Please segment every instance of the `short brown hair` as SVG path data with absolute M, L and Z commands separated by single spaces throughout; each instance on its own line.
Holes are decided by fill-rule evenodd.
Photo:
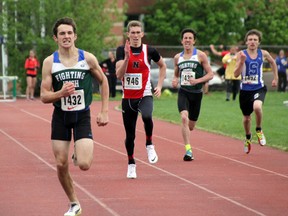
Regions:
M 61 18 L 56 21 L 53 27 L 53 35 L 57 36 L 58 31 L 58 27 L 62 24 L 64 24 L 69 25 L 73 27 L 73 32 L 76 33 L 76 24 L 73 19 L 68 17 L 63 17 L 65 18 Z
M 245 36 L 245 43 L 247 40 L 248 36 L 253 35 L 259 36 L 258 37 L 260 43 L 262 39 L 262 32 L 256 29 L 252 29 L 248 31 Z
M 130 21 L 127 25 L 127 32 L 129 32 L 131 27 L 140 27 L 142 31 L 142 23 L 141 22 L 136 20 L 134 20 Z
M 184 34 L 188 32 L 193 34 L 194 38 L 194 40 L 196 40 L 197 34 L 198 33 L 194 30 L 190 28 L 185 28 L 187 29 L 183 29 L 181 33 L 181 39 L 183 39 Z

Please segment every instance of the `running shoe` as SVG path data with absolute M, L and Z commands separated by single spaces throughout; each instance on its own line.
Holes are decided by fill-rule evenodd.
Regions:
M 246 154 L 250 154 L 249 153 L 251 149 L 251 145 L 252 141 L 251 139 L 246 139 L 244 143 L 244 151 Z
M 194 160 L 194 158 L 193 154 L 191 150 L 190 150 L 186 151 L 186 152 L 183 158 L 184 161 L 190 161 Z
M 82 212 L 82 211 L 81 207 L 79 203 L 74 202 L 70 204 L 70 208 L 69 209 L 64 215 L 65 216 L 80 216 Z
M 156 151 L 155 152 L 155 147 L 152 143 L 152 145 L 147 145 L 146 148 L 148 156 L 148 159 L 149 163 L 153 164 L 157 162 L 158 161 L 158 157 Z
M 260 131 L 256 131 L 256 133 L 258 140 L 259 144 L 262 146 L 266 145 L 266 141 L 263 131 L 262 130 Z
M 136 169 L 136 164 L 128 164 L 127 178 L 132 179 L 136 179 L 137 178 Z

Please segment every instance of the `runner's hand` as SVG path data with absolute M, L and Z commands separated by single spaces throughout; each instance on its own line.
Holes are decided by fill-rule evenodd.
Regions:
M 61 94 L 62 92 L 63 97 L 66 97 L 74 93 L 75 91 L 75 87 L 74 83 L 70 82 L 65 82 L 67 83 L 64 83 L 61 89 Z
M 106 112 L 102 112 L 98 113 L 96 120 L 98 126 L 103 126 L 107 125 L 109 120 L 108 119 L 108 113 Z

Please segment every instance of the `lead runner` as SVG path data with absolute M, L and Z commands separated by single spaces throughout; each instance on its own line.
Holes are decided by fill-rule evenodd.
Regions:
M 63 216 L 79 216 L 82 210 L 74 189 L 73 182 L 69 172 L 68 153 L 72 135 L 74 139 L 74 164 L 77 164 L 81 170 L 88 170 L 92 164 L 93 154 L 93 142 L 91 126 L 90 107 L 92 100 L 92 80 L 93 76 L 100 84 L 102 102 L 101 111 L 97 116 L 97 122 L 98 126 L 105 126 L 108 122 L 108 109 L 109 91 L 108 82 L 100 67 L 96 58 L 93 54 L 79 49 L 75 47 L 75 42 L 77 38 L 75 22 L 70 18 L 61 18 L 55 22 L 53 29 L 53 37 L 58 46 L 58 50 L 44 60 L 42 69 L 41 100 L 44 103 L 53 103 L 54 109 L 51 126 L 52 126 L 51 138 L 52 142 L 52 147 L 56 162 L 58 178 L 70 202 L 69 210 Z
M 130 21 L 127 26 L 127 35 L 128 39 L 125 44 L 125 46 L 118 47 L 116 51 L 116 74 L 118 79 L 122 80 L 123 93 L 122 100 L 122 116 L 126 134 L 125 145 L 128 157 L 128 164 L 127 177 L 132 179 L 137 178 L 136 169 L 136 165 L 134 157 L 134 145 L 136 125 L 139 111 L 141 113 L 146 135 L 146 147 L 149 163 L 155 163 L 159 160 L 152 141 L 153 125 L 152 115 L 153 107 L 153 95 L 151 90 L 150 75 L 150 63 L 152 59 L 159 67 L 159 76 L 158 83 L 154 90 L 154 95 L 159 98 L 161 95 L 162 84 L 166 74 L 166 65 L 162 58 L 155 48 L 145 44 L 142 44 L 142 39 L 144 35 L 142 28 L 142 23 L 138 21 Z

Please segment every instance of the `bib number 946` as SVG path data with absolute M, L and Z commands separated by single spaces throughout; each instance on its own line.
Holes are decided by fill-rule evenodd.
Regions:
M 124 88 L 127 89 L 134 89 L 138 90 L 142 88 L 142 74 L 138 74 L 134 73 L 136 74 L 125 74 L 124 79 Z

